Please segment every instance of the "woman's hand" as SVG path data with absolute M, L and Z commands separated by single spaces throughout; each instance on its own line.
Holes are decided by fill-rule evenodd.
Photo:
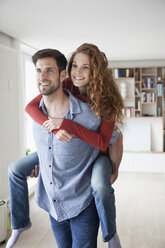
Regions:
M 116 180 L 118 177 L 118 169 L 114 170 L 116 171 L 113 171 L 110 177 L 110 181 L 112 185 Z
M 63 120 L 64 119 L 59 118 L 53 119 L 49 117 L 49 120 L 48 120 L 43 123 L 43 127 L 45 127 L 48 132 L 50 132 L 54 130 L 55 129 L 59 129 Z
M 56 138 L 61 141 L 65 142 L 69 142 L 73 137 L 74 135 L 67 132 L 68 131 L 63 130 L 59 130 L 56 135 Z

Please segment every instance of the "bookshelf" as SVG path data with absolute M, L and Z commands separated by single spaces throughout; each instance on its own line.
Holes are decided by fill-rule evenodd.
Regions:
M 162 118 L 163 122 L 163 128 L 162 132 L 163 140 L 163 151 L 165 151 L 165 67 L 161 66 L 157 67 L 136 67 L 112 68 L 114 78 L 124 99 L 126 116 L 129 117 L 138 118 L 142 119 L 144 117 L 151 118 Z

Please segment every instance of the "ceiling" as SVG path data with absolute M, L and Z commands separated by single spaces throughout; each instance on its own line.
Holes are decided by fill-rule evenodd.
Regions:
M 165 0 L 85 0 L 81 1 L 77 0 L 48 0 L 44 1 L 38 0 L 0 0 L 0 31 L 11 36 L 24 43 L 34 48 L 39 49 L 50 47 L 58 49 L 68 57 L 78 46 L 85 42 L 96 44 L 101 50 L 105 52 L 109 60 L 113 61 L 118 60 L 135 60 L 158 59 L 165 59 Z

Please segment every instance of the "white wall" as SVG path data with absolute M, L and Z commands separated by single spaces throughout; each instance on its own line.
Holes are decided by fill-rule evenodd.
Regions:
M 153 66 L 165 66 L 165 59 L 158 59 L 156 60 L 138 60 L 126 61 L 128 60 L 122 61 L 109 61 L 109 66 L 112 67 L 117 67 L 115 68 L 121 67 L 125 68 L 128 67 L 138 67 Z
M 120 171 L 125 172 L 144 172 L 161 173 L 165 173 L 165 153 L 155 153 L 145 152 L 141 153 L 131 152 L 124 152 L 120 167 Z
M 141 117 L 137 118 L 131 117 L 132 118 L 127 118 L 125 124 L 123 132 L 123 137 L 124 151 L 130 151 L 143 152 L 147 151 L 154 152 L 163 152 L 163 117 L 149 117 L 151 118 L 145 117 Z
M 1 113 L 0 126 L 0 198 L 8 199 L 9 196 L 7 174 L 8 165 L 13 161 L 23 155 L 24 151 L 24 122 L 23 115 L 24 108 L 22 92 L 23 86 L 22 74 L 21 69 L 21 58 L 19 46 L 19 43 L 1 33 L 0 34 L 0 109 Z

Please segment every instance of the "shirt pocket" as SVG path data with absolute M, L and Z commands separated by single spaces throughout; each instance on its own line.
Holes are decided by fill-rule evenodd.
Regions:
M 62 141 L 58 141 L 56 140 L 53 145 L 55 150 L 58 154 L 58 155 L 69 156 L 78 156 L 82 154 L 87 148 L 88 150 L 88 147 L 89 145 L 83 141 L 75 137 L 74 137 L 70 140 L 72 141 L 66 142 L 68 143 Z

